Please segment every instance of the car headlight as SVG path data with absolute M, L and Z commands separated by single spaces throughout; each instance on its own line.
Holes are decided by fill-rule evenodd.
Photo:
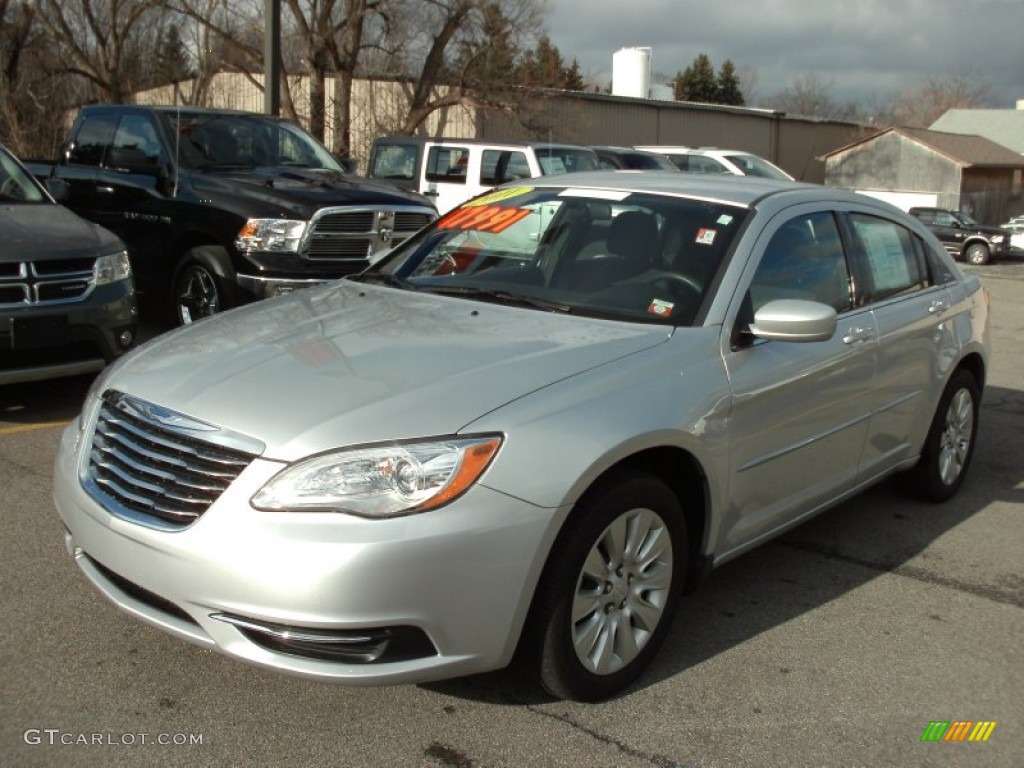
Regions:
M 258 509 L 268 511 L 324 511 L 341 512 L 369 518 L 384 518 L 417 513 L 440 506 L 456 498 L 476 482 L 496 454 L 503 440 L 500 436 L 489 435 L 476 437 L 443 439 L 422 442 L 393 444 L 338 451 L 299 461 L 279 473 L 251 498 L 251 504 Z
M 131 268 L 127 252 L 123 250 L 116 253 L 102 256 L 95 261 L 94 272 L 97 286 L 127 279 L 131 276 Z
M 237 248 L 244 252 L 258 251 L 263 252 L 297 252 L 306 229 L 307 223 L 303 221 L 287 219 L 249 219 L 237 235 L 235 243 Z

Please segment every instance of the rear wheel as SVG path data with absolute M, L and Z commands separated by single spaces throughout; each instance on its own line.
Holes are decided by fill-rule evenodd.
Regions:
M 559 698 L 592 701 L 612 696 L 636 680 L 653 657 L 669 629 L 684 578 L 688 548 L 685 520 L 677 498 L 664 483 L 650 475 L 633 471 L 620 473 L 588 494 L 577 507 L 553 549 L 539 588 L 526 638 L 528 649 L 526 659 L 546 690 Z
M 974 265 L 984 265 L 988 263 L 990 258 L 990 252 L 987 246 L 981 243 L 973 243 L 965 250 L 965 259 L 967 263 Z
M 919 463 L 905 476 L 905 487 L 914 494 L 928 501 L 943 502 L 955 495 L 964 481 L 973 453 L 976 439 L 980 390 L 976 380 L 968 371 L 961 369 L 952 376 L 940 400 Z

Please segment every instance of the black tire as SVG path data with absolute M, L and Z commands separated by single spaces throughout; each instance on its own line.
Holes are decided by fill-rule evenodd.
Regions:
M 520 660 L 552 696 L 586 702 L 605 699 L 632 684 L 649 663 L 667 634 L 684 584 L 687 567 L 688 541 L 685 519 L 678 499 L 668 486 L 650 474 L 622 470 L 581 499 L 551 551 L 533 606 Z
M 961 369 L 954 373 L 941 397 L 924 445 L 919 463 L 904 476 L 903 485 L 907 491 L 924 500 L 938 503 L 946 501 L 956 494 L 964 480 L 972 458 L 976 441 L 980 400 L 980 390 L 975 377 L 968 371 Z
M 188 325 L 227 309 L 234 305 L 234 293 L 226 276 L 233 273 L 226 253 L 223 248 L 216 246 L 201 246 L 189 250 L 183 257 L 174 273 L 171 298 L 172 318 L 175 325 Z
M 988 247 L 982 243 L 973 243 L 966 248 L 964 256 L 966 263 L 979 266 L 987 264 L 990 259 L 990 252 Z

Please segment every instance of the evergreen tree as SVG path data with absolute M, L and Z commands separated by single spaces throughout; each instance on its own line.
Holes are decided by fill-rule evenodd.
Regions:
M 678 73 L 672 84 L 676 99 L 696 102 L 717 103 L 718 91 L 718 85 L 713 65 L 707 55 L 702 53 L 697 56 L 692 64 L 682 72 Z
M 498 3 L 489 3 L 483 7 L 483 21 L 481 31 L 486 44 L 462 55 L 469 60 L 465 64 L 465 82 L 486 88 L 506 85 L 514 80 L 518 51 L 513 41 L 513 30 L 511 24 Z
M 191 77 L 192 73 L 188 54 L 180 35 L 180 31 L 177 25 L 171 24 L 161 32 L 155 59 L 153 77 L 156 83 L 180 82 Z
M 581 74 L 578 60 L 574 57 L 570 66 L 564 70 L 564 75 L 563 86 L 566 90 L 575 91 L 582 91 L 586 89 L 586 85 Z
M 734 106 L 744 106 L 745 100 L 740 88 L 738 76 L 736 75 L 735 68 L 731 60 L 726 60 L 720 68 L 717 79 L 718 90 L 717 103 Z
M 519 70 L 519 82 L 524 85 L 539 87 L 564 88 L 566 70 L 560 52 L 547 35 L 542 35 L 538 40 L 536 47 L 523 55 Z

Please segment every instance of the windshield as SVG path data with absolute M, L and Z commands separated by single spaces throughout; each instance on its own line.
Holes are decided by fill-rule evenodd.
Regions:
M 181 112 L 168 115 L 172 133 L 177 129 L 180 137 L 179 152 L 186 166 L 198 169 L 247 168 L 270 166 L 283 166 L 342 171 L 341 167 L 325 148 L 299 128 L 287 122 L 259 116 Z
M 748 212 L 744 208 L 715 202 L 626 191 L 520 187 L 497 190 L 455 209 L 355 279 L 378 282 L 395 287 L 560 312 L 642 322 L 690 325 L 698 318 L 735 235 Z
M 550 145 L 538 145 L 533 148 L 544 175 L 554 175 L 563 173 L 593 171 L 599 170 L 600 166 L 596 153 L 589 149 L 576 147 L 562 147 Z
M 744 175 L 758 177 L 783 180 L 792 180 L 789 175 L 769 162 L 755 155 L 745 154 L 725 155 L 727 159 L 743 171 Z
M 0 202 L 50 202 L 43 191 L 27 171 L 8 153 L 0 148 Z

